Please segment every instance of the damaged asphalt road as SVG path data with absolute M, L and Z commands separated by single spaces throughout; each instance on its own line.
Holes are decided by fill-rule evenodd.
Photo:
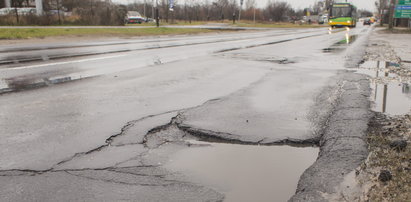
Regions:
M 290 201 L 326 201 L 339 192 L 341 183 L 366 157 L 368 153 L 364 138 L 370 116 L 368 99 L 370 95 L 369 82 L 366 76 L 353 73 L 349 70 L 361 61 L 365 42 L 372 28 L 360 27 L 351 31 L 357 36 L 355 43 L 340 44 L 345 32 L 328 35 L 325 29 L 316 36 L 305 37 L 295 33 L 279 36 L 271 34 L 269 38 L 248 39 L 246 47 L 242 41 L 192 45 L 189 49 L 183 46 L 164 48 L 157 54 L 152 49 L 146 52 L 132 51 L 126 57 L 120 56 L 90 60 L 49 64 L 33 64 L 2 70 L 17 79 L 26 74 L 32 75 L 55 68 L 50 75 L 73 74 L 73 70 L 85 70 L 76 72 L 76 76 L 89 75 L 100 75 L 94 77 L 56 85 L 46 85 L 41 88 L 32 88 L 0 95 L 0 195 L 3 201 L 119 201 L 226 201 L 226 190 L 232 188 L 200 182 L 183 172 L 178 172 L 167 167 L 171 156 L 183 150 L 210 146 L 207 142 L 247 145 L 287 145 L 301 147 L 320 147 L 320 152 L 316 162 L 303 173 L 298 184 L 294 181 L 296 193 Z M 346 51 L 334 52 L 322 52 L 335 44 Z M 138 55 L 150 56 L 150 61 L 142 62 Z M 282 43 L 273 43 L 283 38 L 296 38 Z M 104 70 L 118 65 L 119 70 Z M 154 64 L 152 58 L 157 58 L 162 62 Z

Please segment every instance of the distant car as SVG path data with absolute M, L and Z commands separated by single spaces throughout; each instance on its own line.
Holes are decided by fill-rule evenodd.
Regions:
M 146 21 L 146 19 L 142 17 L 140 13 L 136 11 L 128 11 L 125 21 L 126 24 L 141 24 L 141 23 Z
M 366 19 L 363 21 L 363 25 L 371 25 L 372 23 L 370 19 Z
M 155 22 L 155 19 L 151 18 L 147 18 L 146 21 L 147 22 Z

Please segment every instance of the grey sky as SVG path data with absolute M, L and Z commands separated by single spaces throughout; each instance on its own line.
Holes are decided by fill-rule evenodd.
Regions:
M 353 3 L 360 9 L 365 9 L 373 11 L 375 10 L 375 8 L 374 4 L 375 0 L 348 0 L 348 1 Z M 316 0 L 279 0 L 282 1 L 286 1 L 291 4 L 294 8 L 298 8 L 302 9 L 308 7 L 313 4 Z M 113 2 L 128 3 L 132 3 L 136 1 L 139 2 L 144 2 L 144 0 L 112 0 Z M 256 0 L 258 5 L 258 7 L 265 7 L 265 6 L 269 0 Z M 184 1 L 185 0 L 176 0 L 180 3 Z M 148 2 L 154 0 L 145 0 Z M 199 1 L 204 1 L 202 0 L 196 0 Z M 245 2 L 248 0 L 244 0 Z M 208 0 L 211 1 L 213 0 Z M 276 0 L 271 0 L 274 1 Z

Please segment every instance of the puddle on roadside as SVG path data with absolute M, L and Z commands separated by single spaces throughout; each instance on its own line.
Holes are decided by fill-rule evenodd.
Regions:
M 341 52 L 347 48 L 347 46 L 351 44 L 356 41 L 356 40 L 358 36 L 356 35 L 349 35 L 348 32 L 343 40 L 339 41 L 331 46 L 332 47 L 322 49 L 323 53 L 336 53 Z
M 390 73 L 389 68 L 399 68 L 400 64 L 382 61 L 367 61 L 361 65 L 357 72 L 363 74 L 369 75 L 372 79 L 370 84 L 373 92 L 371 98 L 374 103 L 372 107 L 374 111 L 385 113 L 392 115 L 402 115 L 410 112 L 411 108 L 411 82 L 410 78 L 406 79 L 401 77 L 394 73 Z
M 204 185 L 209 186 L 225 194 L 225 202 L 257 201 L 261 202 L 268 201 L 288 201 L 291 196 L 295 194 L 298 181 L 302 173 L 310 166 L 314 163 L 318 155 L 319 149 L 312 147 L 307 147 L 303 148 L 287 146 L 265 146 L 213 143 L 193 141 L 194 144 L 206 144 L 211 146 L 206 146 L 190 148 L 185 149 L 173 155 L 166 167 L 174 171 L 181 172 L 191 180 Z

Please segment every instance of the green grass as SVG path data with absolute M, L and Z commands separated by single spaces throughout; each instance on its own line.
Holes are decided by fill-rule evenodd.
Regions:
M 199 25 L 204 25 L 214 22 L 212 21 L 192 21 L 191 23 L 188 21 L 175 20 L 174 22 L 171 22 L 171 19 L 168 23 L 166 22 L 161 22 L 160 24 L 161 26 L 168 25 L 177 25 L 182 26 Z M 128 24 L 125 26 L 156 26 L 156 23 L 154 22 L 148 22 L 150 23 L 134 24 Z
M 217 32 L 219 31 L 205 29 L 175 28 L 155 27 L 155 23 L 142 23 L 144 24 L 127 25 L 123 28 L 64 28 L 63 26 L 58 28 L 0 28 L 0 39 L 18 39 L 41 38 L 61 36 L 116 36 L 121 37 L 144 36 L 167 35 L 188 34 L 192 34 L 213 32 Z M 216 21 L 192 21 L 192 23 L 184 21 L 175 21 L 175 23 L 161 23 L 161 25 L 199 25 L 211 23 L 225 23 L 232 26 L 241 27 L 252 27 L 275 28 L 309 28 L 324 27 L 324 25 L 311 25 L 303 24 L 303 25 L 287 23 L 254 23 L 245 21 L 237 22 L 233 25 L 231 21 L 224 21 L 226 22 Z M 148 28 L 132 28 L 136 26 L 153 26 Z
M 19 39 L 40 38 L 60 36 L 128 36 L 126 37 L 135 36 L 142 36 L 165 35 L 188 34 L 206 33 L 209 32 L 213 32 L 212 30 L 202 29 L 190 29 L 168 28 L 158 28 L 154 27 L 152 28 L 8 28 L 0 29 L 0 39 Z
M 312 25 L 306 24 L 301 24 L 283 23 L 260 23 L 246 22 L 241 21 L 240 23 L 236 23 L 235 26 L 244 27 L 250 27 L 269 28 L 313 28 L 328 27 L 328 25 L 326 24 L 321 25 L 317 24 L 310 24 Z
M 320 24 L 304 24 L 280 23 L 270 22 L 260 23 L 262 22 L 253 23 L 253 21 L 246 20 L 236 21 L 234 25 L 231 20 L 227 20 L 227 19 L 223 21 L 192 21 L 191 23 L 188 21 L 182 21 L 180 20 L 172 22 L 174 23 L 168 22 L 170 23 L 162 22 L 159 24 L 164 25 L 177 25 L 184 26 L 197 25 L 218 24 L 222 23 L 230 26 L 241 27 L 247 27 L 268 28 L 313 28 L 324 27 L 328 27 L 328 24 L 318 25 Z M 150 23 L 135 24 L 125 25 L 128 26 L 156 26 L 155 21 Z

